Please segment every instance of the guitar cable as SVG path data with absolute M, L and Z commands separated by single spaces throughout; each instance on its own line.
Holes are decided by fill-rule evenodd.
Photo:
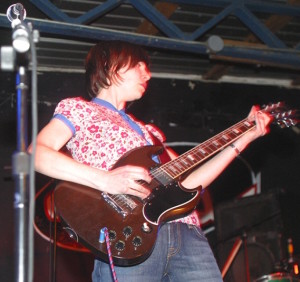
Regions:
M 108 229 L 105 227 L 101 229 L 100 234 L 99 241 L 100 243 L 104 243 L 104 238 L 102 237 L 105 237 L 106 247 L 107 247 L 107 251 L 109 262 L 110 267 L 112 274 L 114 282 L 118 282 L 118 280 L 116 274 L 113 260 L 110 246 L 109 241 Z

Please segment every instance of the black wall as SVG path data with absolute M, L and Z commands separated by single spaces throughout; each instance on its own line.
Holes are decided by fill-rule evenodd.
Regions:
M 265 104 L 270 102 L 285 101 L 293 107 L 300 109 L 300 90 L 289 90 L 277 87 L 253 85 L 221 84 L 214 84 L 182 80 L 158 79 L 152 79 L 146 94 L 141 100 L 129 105 L 129 111 L 146 122 L 153 122 L 164 131 L 168 142 L 202 142 L 245 117 L 253 104 Z M 280 194 L 282 199 L 282 211 L 284 218 L 285 234 L 293 237 L 295 244 L 295 252 L 300 255 L 300 234 L 297 217 L 299 213 L 300 183 L 300 171 L 299 126 L 297 130 L 287 129 L 280 129 L 272 125 L 271 133 L 267 136 L 256 141 L 242 154 L 242 158 L 250 165 L 255 173 L 261 172 L 261 179 L 262 193 L 273 191 Z M 1 88 L 0 123 L 2 133 L 0 137 L 1 171 L 1 190 L 0 201 L 1 213 L 0 274 L 0 281 L 11 281 L 13 266 L 13 250 L 14 246 L 13 233 L 14 216 L 13 203 L 14 183 L 11 177 L 11 157 L 16 147 L 16 100 L 14 86 L 14 75 L 10 73 L 0 73 Z M 82 74 L 41 73 L 38 79 L 38 90 L 39 128 L 43 127 L 51 117 L 55 106 L 58 101 L 65 97 L 82 95 L 84 80 Z M 233 201 L 240 193 L 251 185 L 251 179 L 249 169 L 242 160 L 236 159 L 223 175 L 209 187 L 215 207 L 223 203 Z M 75 260 L 74 264 L 85 261 L 86 265 L 83 276 L 91 271 L 92 257 L 67 252 L 66 256 L 61 255 L 58 260 L 60 272 L 57 277 L 63 277 L 63 271 L 72 272 L 70 268 L 61 266 L 68 265 L 68 256 Z M 50 248 L 47 242 L 37 236 L 37 246 L 35 251 L 37 267 L 35 272 L 41 272 L 42 268 L 49 270 L 49 256 Z M 37 174 L 37 192 L 49 180 Z M 192 147 L 186 145 L 173 148 L 180 153 Z M 63 281 L 74 281 L 74 277 L 66 275 Z M 30 139 L 30 116 L 29 118 L 29 141 Z M 30 98 L 27 106 L 30 110 Z

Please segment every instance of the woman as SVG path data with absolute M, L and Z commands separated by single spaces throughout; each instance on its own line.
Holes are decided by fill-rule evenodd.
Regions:
M 71 98 L 63 100 L 58 104 L 52 119 L 41 131 L 37 137 L 37 142 L 35 166 L 37 171 L 54 178 L 79 183 L 112 194 L 128 194 L 143 198 L 147 197 L 150 192 L 140 180 L 150 183 L 151 177 L 148 171 L 141 167 L 129 165 L 111 169 L 115 162 L 127 152 L 134 148 L 153 144 L 153 135 L 163 143 L 164 139 L 163 134 L 153 126 L 144 124 L 126 115 L 124 111 L 126 103 L 140 99 L 144 94 L 151 76 L 148 66 L 148 58 L 146 53 L 138 46 L 124 42 L 116 41 L 100 42 L 92 48 L 86 58 L 86 68 L 87 90 L 92 98 L 89 102 L 81 98 Z M 154 251 L 145 262 L 132 267 L 115 267 L 119 281 L 196 281 L 222 281 L 221 275 L 209 245 L 199 226 L 199 220 L 196 211 L 187 216 L 163 225 L 159 231 Z M 187 176 L 182 183 L 185 188 L 207 187 L 232 161 L 251 142 L 268 132 L 269 116 L 253 107 L 248 118 L 256 121 L 256 127 L 245 134 L 210 160 Z M 93 281 L 112 281 L 112 276 L 109 264 L 96 259 L 93 274 Z M 71 154 L 72 159 L 59 151 L 66 145 Z M 172 159 L 177 155 L 171 149 L 166 149 Z

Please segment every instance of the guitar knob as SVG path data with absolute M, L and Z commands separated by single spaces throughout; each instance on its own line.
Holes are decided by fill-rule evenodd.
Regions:
M 115 231 L 113 230 L 109 230 L 108 234 L 109 240 L 109 241 L 113 241 L 116 239 L 116 235 L 117 236 Z
M 142 243 L 142 238 L 138 236 L 134 237 L 134 239 L 132 240 L 132 244 L 136 247 L 140 246 Z
M 151 233 L 152 231 L 152 227 L 146 222 L 144 222 L 142 226 L 142 231 L 146 233 Z
M 115 244 L 115 246 L 116 250 L 121 251 L 123 251 L 125 247 L 125 242 L 120 240 Z
M 128 238 L 132 233 L 132 228 L 130 226 L 126 226 L 125 228 L 124 226 L 123 233 L 126 238 Z

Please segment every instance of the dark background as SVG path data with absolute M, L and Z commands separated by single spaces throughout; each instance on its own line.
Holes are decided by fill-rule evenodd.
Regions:
M 90 46 L 101 39 L 121 38 L 133 42 L 140 42 L 140 35 L 147 35 L 142 44 L 150 54 L 152 71 L 156 77 L 168 77 L 168 79 L 152 78 L 145 98 L 129 106 L 128 110 L 144 121 L 154 123 L 165 132 L 169 144 L 180 153 L 211 137 L 245 117 L 253 104 L 265 104 L 271 102 L 284 101 L 293 108 L 300 109 L 299 67 L 289 61 L 290 55 L 298 56 L 300 34 L 299 29 L 299 1 L 275 1 L 271 0 L 257 1 L 242 18 L 231 14 L 210 28 L 195 40 L 207 49 L 199 54 L 187 50 L 195 43 L 184 40 L 179 42 L 188 43 L 182 51 L 177 51 L 173 43 L 168 47 L 156 46 L 153 41 L 167 38 L 163 31 L 156 28 L 157 22 L 149 23 L 148 11 L 140 12 L 127 2 L 80 26 L 81 32 L 76 32 L 78 26 L 61 22 L 59 17 L 55 19 L 49 13 L 52 9 L 48 7 L 43 11 L 34 5 L 32 0 L 23 0 L 23 4 L 41 36 L 37 46 L 38 68 L 38 93 L 39 129 L 51 119 L 56 103 L 66 97 L 83 95 L 83 60 Z M 215 218 L 212 228 L 206 231 L 221 268 L 230 251 L 233 241 L 246 233 L 249 246 L 249 257 L 252 278 L 273 272 L 275 263 L 283 264 L 286 257 L 286 238 L 291 237 L 294 242 L 296 259 L 300 254 L 299 207 L 299 134 L 300 128 L 280 129 L 273 125 L 270 134 L 252 143 L 209 188 L 198 208 L 202 210 L 212 202 Z M 1 225 L 0 248 L 0 281 L 12 281 L 16 270 L 14 266 L 14 217 L 13 201 L 14 195 L 14 182 L 12 178 L 11 159 L 17 148 L 15 74 L 0 71 L 0 129 L 1 178 L 0 200 Z M 58 248 L 55 256 L 51 256 L 54 247 L 36 232 L 35 241 L 35 281 L 53 281 L 54 273 L 57 281 L 89 281 L 93 265 L 93 257 L 85 253 Z M 198 1 L 199 5 L 190 5 L 183 1 L 148 1 L 186 35 L 219 18 L 221 12 L 230 5 L 230 1 Z M 54 189 L 55 183 L 48 186 L 50 178 L 36 174 L 36 225 L 49 236 L 51 225 L 44 212 L 46 198 L 41 192 Z M 98 6 L 105 1 L 91 0 L 87 1 L 51 0 L 57 9 L 70 17 L 77 17 Z M 16 1 L 2 0 L 0 4 L 0 40 L 1 46 L 10 45 L 12 33 L 5 12 Z M 245 277 L 243 254 L 242 249 L 236 258 L 226 279 L 231 282 L 242 282 Z M 220 36 L 226 47 L 234 47 L 230 55 L 213 54 L 206 41 L 214 35 Z M 243 199 L 237 199 L 239 195 L 252 185 L 251 175 L 260 176 L 261 194 Z M 28 127 L 28 139 L 31 140 L 30 94 L 27 103 L 29 116 Z M 284 48 L 270 42 L 270 38 L 278 38 Z M 234 5 L 248 6 L 251 1 L 240 2 L 232 1 Z M 253 49 L 261 51 L 259 57 L 251 57 Z M 95 34 L 87 33 L 87 27 L 94 27 Z M 271 54 L 274 59 L 264 61 Z M 270 85 L 270 80 L 281 86 Z M 45 20 L 49 20 L 47 25 L 40 24 Z M 226 80 L 233 83 L 219 83 Z M 104 27 L 105 33 L 98 32 Z M 261 32 L 265 27 L 269 32 Z M 252 82 L 245 85 L 241 81 Z M 70 34 L 70 27 L 74 28 Z
M 290 90 L 264 86 L 228 84 L 211 84 L 194 81 L 163 79 L 153 78 L 145 95 L 141 100 L 130 105 L 128 110 L 144 121 L 154 123 L 163 130 L 167 138 L 167 142 L 183 142 L 181 146 L 172 146 L 175 150 L 181 153 L 191 148 L 186 142 L 198 143 L 204 141 L 246 117 L 252 105 L 273 102 L 284 101 L 293 108 L 300 108 L 299 90 Z M 293 237 L 296 256 L 300 251 L 299 212 L 299 201 L 300 193 L 299 189 L 300 177 L 299 127 L 284 129 L 272 125 L 270 134 L 254 142 L 242 154 L 242 159 L 237 158 L 223 174 L 208 189 L 215 209 L 224 204 L 235 203 L 238 195 L 251 186 L 251 176 L 249 168 L 245 164 L 245 160 L 255 174 L 261 173 L 261 187 L 262 193 L 273 193 L 279 196 L 284 228 L 282 232 L 285 237 Z M 13 205 L 14 183 L 11 177 L 11 158 L 16 148 L 16 100 L 14 88 L 14 74 L 1 72 L 1 93 L 8 98 L 0 105 L 1 141 L 1 194 L 0 198 L 1 216 L 0 271 L 0 281 L 12 281 L 14 270 L 14 214 Z M 58 101 L 65 97 L 83 95 L 83 74 L 40 73 L 38 77 L 38 94 L 39 128 L 43 127 L 49 120 Z M 93 258 L 88 254 L 58 248 L 56 260 L 56 271 L 57 281 L 89 281 Z M 45 281 L 50 274 L 51 264 L 50 252 L 52 247 L 48 242 L 36 234 L 35 257 L 35 281 Z M 36 193 L 50 180 L 37 174 Z M 219 245 L 212 231 L 209 235 L 214 248 Z M 29 119 L 29 137 L 30 135 L 30 97 L 28 101 Z M 224 231 L 236 228 L 233 223 Z M 256 217 L 255 212 L 251 210 Z

